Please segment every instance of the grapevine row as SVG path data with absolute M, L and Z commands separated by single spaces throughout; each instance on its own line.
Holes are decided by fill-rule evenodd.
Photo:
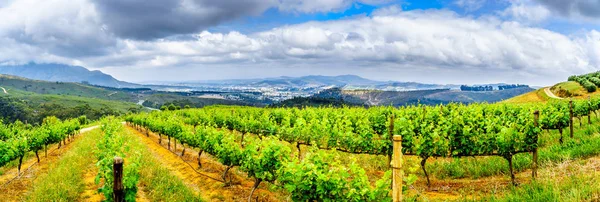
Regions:
M 125 145 L 125 138 L 122 134 L 123 130 L 123 124 L 113 117 L 107 117 L 102 120 L 100 127 L 103 133 L 103 138 L 98 144 L 98 151 L 97 155 L 98 159 L 97 165 L 99 169 L 96 180 L 97 185 L 102 180 L 102 186 L 97 190 L 104 195 L 108 200 L 113 198 L 114 173 L 113 166 L 113 159 L 116 157 L 127 158 L 128 162 L 123 169 L 123 183 L 124 201 L 135 201 L 138 189 L 137 185 L 140 178 L 140 163 L 141 159 L 138 153 L 131 151 L 129 147 Z
M 35 153 L 38 163 L 40 160 L 38 152 L 44 148 L 47 157 L 47 146 L 51 144 L 58 143 L 60 148 L 67 138 L 74 136 L 80 129 L 80 121 L 85 121 L 85 119 L 74 119 L 62 121 L 55 117 L 48 117 L 43 120 L 42 126 L 35 127 L 29 124 L 25 124 L 19 121 L 11 124 L 4 124 L 0 122 L 0 167 L 12 161 L 18 159 L 19 161 L 18 170 L 20 174 L 22 160 L 26 153 L 31 152 Z
M 147 128 L 155 132 L 178 140 L 183 144 L 199 149 L 199 156 L 206 152 L 214 157 L 222 164 L 226 166 L 221 179 L 227 185 L 231 184 L 226 177 L 229 170 L 234 167 L 238 167 L 256 181 L 249 196 L 249 201 L 254 192 L 261 182 L 281 183 L 289 190 L 294 200 L 307 201 L 321 200 L 333 197 L 340 200 L 361 201 L 377 201 L 388 198 L 388 192 L 390 184 L 385 183 L 390 180 L 385 178 L 375 187 L 371 186 L 363 170 L 356 165 L 348 168 L 336 164 L 332 155 L 318 150 L 301 160 L 291 158 L 291 149 L 273 136 L 260 139 L 252 138 L 245 139 L 243 146 L 235 140 L 235 136 L 232 131 L 219 129 L 208 126 L 202 126 L 194 128 L 179 121 L 175 117 L 168 119 L 157 118 L 153 119 L 146 119 L 148 124 L 143 126 L 133 122 L 134 116 L 130 116 L 126 120 L 135 125 Z M 198 166 L 202 166 L 200 159 Z M 345 179 L 352 178 L 350 182 Z

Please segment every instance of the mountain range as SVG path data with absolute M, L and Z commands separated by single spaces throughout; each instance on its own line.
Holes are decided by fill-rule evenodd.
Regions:
M 100 71 L 91 71 L 83 67 L 58 64 L 40 64 L 30 63 L 23 65 L 0 66 L 0 74 L 12 75 L 36 80 L 66 82 L 73 82 L 113 88 L 148 89 L 163 92 L 178 92 L 190 98 L 214 98 L 247 102 L 253 104 L 263 105 L 299 97 L 319 96 L 320 92 L 326 92 L 330 89 L 339 89 L 330 96 L 320 98 L 333 99 L 339 99 L 363 105 L 402 105 L 418 103 L 429 103 L 434 104 L 452 102 L 496 102 L 534 90 L 528 87 L 515 90 L 508 90 L 481 92 L 460 91 L 460 85 L 448 84 L 426 84 L 414 82 L 382 81 L 371 80 L 355 75 L 324 76 L 318 75 L 313 75 L 298 77 L 289 77 L 285 76 L 272 78 L 254 79 L 241 79 L 202 81 L 156 82 L 142 84 L 136 84 L 118 80 L 111 76 Z M 491 86 L 495 89 L 504 84 L 483 84 L 487 86 Z
M 22 77 L 30 79 L 48 81 L 70 82 L 87 83 L 94 85 L 123 88 L 141 87 L 140 85 L 118 80 L 113 77 L 98 70 L 92 71 L 80 66 L 74 66 L 59 64 L 42 64 L 28 63 L 30 64 L 20 65 L 0 66 L 0 74 L 4 74 Z
M 158 81 L 145 83 L 145 85 L 132 83 L 118 80 L 113 77 L 98 70 L 90 71 L 84 67 L 59 64 L 44 64 L 28 63 L 30 64 L 0 66 L 0 74 L 4 74 L 39 80 L 49 81 L 72 82 L 87 83 L 101 86 L 121 88 L 131 88 L 148 87 L 160 90 L 170 89 L 189 90 L 197 90 L 196 87 L 219 86 L 242 86 L 303 89 L 306 88 L 323 88 L 340 87 L 346 90 L 359 90 L 370 89 L 392 91 L 426 90 L 437 89 L 459 89 L 461 85 L 449 84 L 427 84 L 415 82 L 381 81 L 370 80 L 356 75 L 347 75 L 331 76 L 313 75 L 297 77 L 292 77 L 284 76 L 272 78 L 250 79 L 213 80 L 201 81 L 191 81 L 169 82 Z M 501 84 L 482 84 L 496 87 Z

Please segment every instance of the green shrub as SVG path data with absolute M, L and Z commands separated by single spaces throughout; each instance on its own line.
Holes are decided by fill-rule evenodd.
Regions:
M 600 78 L 595 77 L 591 77 L 590 76 L 589 81 L 598 87 L 600 87 Z
M 597 89 L 596 85 L 593 84 L 593 83 L 588 80 L 585 80 L 585 79 L 579 84 L 583 84 L 582 85 L 587 91 L 591 93 L 591 92 L 595 92 Z

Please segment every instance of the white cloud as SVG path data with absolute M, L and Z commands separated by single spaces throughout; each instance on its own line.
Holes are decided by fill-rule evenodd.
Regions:
M 49 0 L 45 1 L 31 0 L 19 0 L 6 7 L 0 8 L 0 28 L 0 37 L 10 38 L 22 44 L 27 44 L 41 48 L 53 54 L 64 56 L 78 56 L 102 54 L 106 52 L 106 47 L 112 47 L 116 42 L 115 38 L 104 30 L 95 10 L 93 5 L 83 0 Z
M 278 8 L 283 11 L 295 12 L 310 13 L 328 12 L 332 11 L 335 12 L 342 11 L 351 6 L 356 2 L 365 4 L 370 5 L 379 5 L 386 4 L 394 0 L 279 0 Z
M 398 7 L 387 7 L 379 10 L 371 15 L 346 19 L 288 25 L 257 33 L 244 34 L 234 31 L 226 33 L 202 31 L 196 32 L 186 39 L 171 40 L 167 39 L 144 40 L 118 37 L 108 29 L 94 5 L 85 0 L 21 0 L 0 9 L 0 25 L 0 63 L 26 62 L 30 61 L 70 63 L 95 68 L 105 68 L 121 74 L 121 78 L 140 80 L 138 75 L 128 74 L 123 72 L 139 70 L 158 72 L 168 72 L 173 69 L 202 69 L 202 74 L 189 73 L 172 78 L 203 79 L 210 75 L 237 68 L 246 71 L 255 71 L 267 74 L 285 74 L 312 71 L 314 75 L 322 72 L 359 73 L 382 79 L 413 80 L 418 74 L 427 74 L 418 79 L 448 82 L 455 81 L 447 75 L 457 75 L 460 82 L 479 82 L 497 79 L 499 75 L 509 75 L 508 79 L 521 79 L 520 83 L 543 82 L 552 79 L 551 83 L 568 75 L 593 71 L 600 68 L 600 32 L 591 31 L 575 36 L 568 36 L 540 28 L 532 27 L 533 22 L 547 18 L 548 13 L 531 13 L 530 7 L 535 5 L 521 0 L 503 12 L 512 17 L 465 17 L 448 10 L 423 10 L 403 11 Z M 346 1 L 316 2 L 319 6 L 290 4 L 289 12 L 323 12 L 346 6 Z M 375 1 L 370 3 L 379 3 L 387 1 Z
M 553 79 L 561 78 L 566 75 L 593 71 L 600 66 L 600 33 L 592 31 L 579 37 L 569 36 L 539 28 L 534 28 L 514 21 L 503 21 L 493 18 L 480 18 L 462 17 L 451 11 L 427 10 L 429 11 L 407 11 L 389 15 L 377 15 L 351 19 L 321 22 L 312 22 L 277 28 L 263 32 L 246 35 L 237 32 L 223 33 L 201 32 L 194 41 L 164 41 L 150 42 L 128 41 L 134 46 L 121 51 L 120 55 L 132 55 L 138 62 L 128 66 L 150 67 L 197 66 L 247 65 L 259 69 L 269 66 L 293 66 L 312 69 L 342 67 L 347 69 L 392 71 L 408 72 L 426 70 L 431 78 L 441 77 L 448 72 L 464 72 L 463 76 L 469 76 L 471 72 L 486 72 L 490 74 L 472 78 L 466 78 L 462 81 L 482 79 L 494 79 L 497 74 L 511 74 L 526 75 L 529 80 L 520 82 L 536 82 L 546 79 L 543 75 Z M 100 60 L 93 66 L 114 65 Z M 151 64 L 144 61 L 156 61 Z
M 485 5 L 486 0 L 458 0 L 453 3 L 460 7 L 464 9 L 469 12 L 478 10 Z
M 545 7 L 528 0 L 510 0 L 510 5 L 505 10 L 501 12 L 501 15 L 511 18 L 514 20 L 524 23 L 533 24 L 541 22 L 546 20 L 551 16 L 551 12 Z

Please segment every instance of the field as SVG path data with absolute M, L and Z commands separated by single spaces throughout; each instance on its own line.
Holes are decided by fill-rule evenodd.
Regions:
M 126 201 L 393 201 L 399 199 L 392 193 L 402 193 L 403 201 L 600 201 L 600 184 L 587 182 L 600 181 L 600 97 L 592 93 L 578 96 L 574 101 L 551 98 L 541 89 L 495 104 L 449 104 L 432 106 L 378 107 L 336 107 L 266 108 L 243 106 L 215 106 L 179 110 L 146 112 L 133 103 L 75 95 L 42 94 L 13 87 L 2 86 L 7 92 L 1 97 L 14 103 L 7 105 L 17 109 L 21 105 L 37 109 L 38 121 L 22 122 L 6 119 L 0 126 L 0 197 L 6 201 L 112 201 L 115 192 L 114 185 L 122 183 L 122 195 Z M 81 108 L 119 111 L 118 117 L 104 115 L 79 117 L 74 110 Z M 122 181 L 115 181 L 113 166 L 115 156 L 124 158 Z M 581 90 L 572 82 L 558 84 L 560 89 Z M 38 109 L 55 110 L 52 114 Z
M 41 156 L 39 164 L 31 146 L 9 152 L 23 155 L 22 170 L 17 169 L 19 156 L 10 157 L 0 169 L 0 196 L 9 201 L 101 201 L 112 197 L 112 163 L 114 155 L 125 158 L 123 181 L 126 199 L 141 201 L 244 201 L 249 199 L 263 201 L 295 201 L 332 199 L 350 201 L 392 201 L 390 185 L 394 176 L 389 164 L 392 153 L 390 134 L 402 134 L 403 197 L 405 201 L 587 201 L 600 199 L 600 185 L 586 182 L 599 180 L 600 158 L 600 119 L 596 114 L 600 101 L 595 99 L 590 103 L 581 100 L 574 103 L 574 132 L 571 138 L 569 131 L 568 101 L 515 105 L 506 104 L 448 105 L 444 106 L 391 108 L 314 108 L 296 109 L 217 106 L 208 108 L 134 114 L 125 117 L 126 125 L 118 118 L 106 118 L 75 136 L 66 135 L 49 143 L 48 157 Z M 2 139 L 5 145 L 17 144 L 22 136 L 43 142 L 43 131 L 60 131 L 48 121 L 49 125 L 20 129 L 16 136 Z M 446 126 L 469 128 L 480 124 L 486 125 L 487 130 L 455 130 Z M 540 118 L 535 118 L 533 110 L 540 110 Z M 537 174 L 534 181 L 531 176 L 534 169 Z

